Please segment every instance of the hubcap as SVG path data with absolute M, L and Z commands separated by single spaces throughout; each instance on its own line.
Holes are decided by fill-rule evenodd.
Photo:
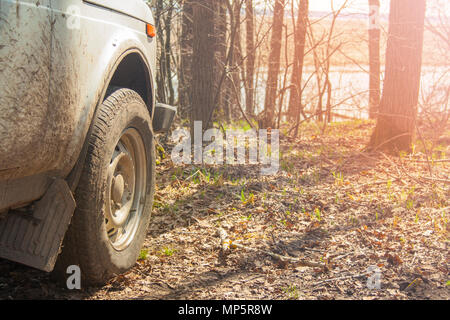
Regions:
M 142 200 L 145 196 L 145 191 L 147 171 L 145 152 L 145 148 L 140 134 L 134 129 L 129 129 L 124 132 L 117 145 L 114 151 L 108 169 L 107 186 L 107 198 L 105 214 L 105 220 L 108 237 L 111 244 L 116 250 L 121 251 L 126 249 L 130 245 L 134 238 L 142 216 L 143 204 Z
M 120 203 L 122 200 L 125 189 L 125 182 L 123 176 L 120 174 L 114 178 L 113 179 L 113 188 L 112 186 L 113 193 L 112 191 L 113 201 L 116 203 Z

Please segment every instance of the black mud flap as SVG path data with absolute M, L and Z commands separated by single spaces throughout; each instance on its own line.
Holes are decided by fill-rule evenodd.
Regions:
M 164 133 L 168 132 L 172 124 L 177 112 L 177 108 L 173 106 L 165 105 L 166 104 L 157 103 L 155 107 L 155 113 L 153 119 L 153 129 L 155 133 Z
M 33 213 L 10 213 L 5 218 L 0 220 L 0 257 L 48 272 L 51 272 L 54 268 L 64 236 L 67 230 L 76 206 L 75 201 L 66 181 L 62 180 L 55 180 L 41 200 L 37 202 Z

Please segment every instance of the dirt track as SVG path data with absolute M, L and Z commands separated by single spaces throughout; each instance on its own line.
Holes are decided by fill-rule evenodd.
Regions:
M 318 135 L 313 129 L 305 130 L 298 141 L 282 141 L 283 151 L 282 169 L 277 176 L 262 178 L 253 167 L 210 168 L 202 172 L 193 167 L 173 168 L 169 160 L 163 161 L 159 169 L 157 196 L 154 215 L 141 259 L 132 271 L 114 279 L 104 288 L 87 288 L 74 292 L 63 289 L 49 279 L 47 274 L 5 261 L 0 261 L 0 299 L 449 299 L 448 241 L 449 229 L 448 223 L 450 191 L 447 184 L 422 180 L 428 171 L 426 163 L 380 154 L 361 153 L 372 128 L 372 124 L 360 123 L 344 126 L 333 126 L 325 137 Z M 231 241 L 247 248 L 234 248 L 229 252 L 222 252 L 220 239 L 217 232 L 219 228 L 225 230 Z M 380 269 L 381 290 L 368 289 L 367 282 L 372 273 L 366 273 L 371 265 Z M 443 162 L 433 164 L 434 171 L 441 178 L 450 177 L 450 164 Z M 324 267 L 313 267 L 274 258 L 274 255 L 299 258 Z M 448 147 L 442 153 L 448 160 L 450 152 Z

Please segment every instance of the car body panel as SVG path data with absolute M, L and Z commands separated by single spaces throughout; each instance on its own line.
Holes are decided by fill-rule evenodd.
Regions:
M 89 3 L 113 10 L 124 14 L 132 16 L 135 18 L 147 23 L 154 24 L 154 20 L 153 17 L 148 10 L 147 5 L 142 1 L 138 1 L 130 2 L 132 1 L 114 0 L 86 0 L 83 2 Z
M 115 69 L 124 56 L 132 52 L 139 54 L 149 70 L 155 70 L 156 64 L 155 40 L 148 37 L 145 32 L 145 21 L 153 22 L 150 10 L 141 0 L 109 1 L 111 8 L 126 11 L 130 7 L 130 15 L 90 3 L 95 2 L 106 5 L 105 1 L 59 0 L 22 1 L 0 0 L 0 180 L 0 190 L 8 190 L 7 186 L 27 177 L 42 176 L 57 178 L 66 178 L 73 168 L 81 152 L 98 105 L 102 100 Z M 3 200 L 0 194 L 0 211 L 11 205 L 11 200 Z M 150 79 L 154 82 L 154 73 L 150 71 Z M 141 15 L 137 14 L 136 8 L 141 8 Z M 49 185 L 40 181 L 39 186 Z M 29 198 L 20 202 L 36 200 Z M 33 198 L 40 193 L 34 191 Z
M 48 125 L 47 118 L 49 103 L 49 97 L 51 53 L 51 15 L 50 0 L 41 1 L 38 7 L 34 1 L 8 1 L 0 0 L 0 7 L 0 142 L 0 180 L 25 176 L 31 172 L 25 167 L 32 167 L 37 171 L 49 161 L 51 157 L 47 152 L 45 145 Z M 39 152 L 38 160 L 34 151 Z

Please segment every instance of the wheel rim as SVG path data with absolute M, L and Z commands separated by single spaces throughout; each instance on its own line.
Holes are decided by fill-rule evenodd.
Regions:
M 111 245 L 118 251 L 122 251 L 128 248 L 135 237 L 138 228 L 141 221 L 145 198 L 145 193 L 147 173 L 145 150 L 144 144 L 140 135 L 136 129 L 128 129 L 122 135 L 112 155 L 107 174 L 106 204 L 105 217 L 106 231 Z

